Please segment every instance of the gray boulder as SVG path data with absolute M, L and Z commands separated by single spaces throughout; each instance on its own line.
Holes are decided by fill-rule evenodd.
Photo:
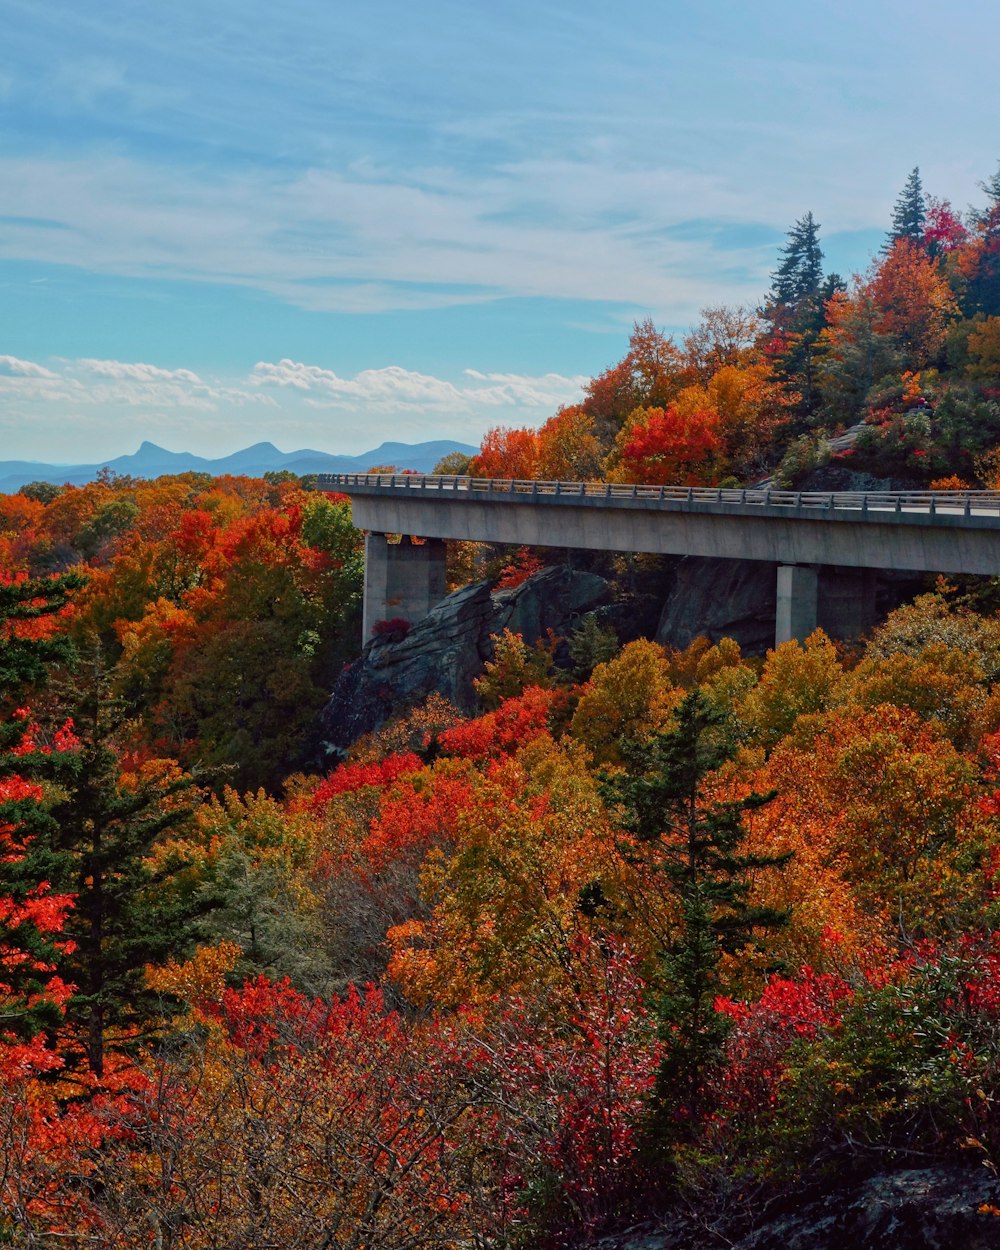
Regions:
M 359 737 L 379 728 L 392 716 L 417 704 L 435 691 L 466 712 L 475 709 L 475 695 L 472 684 L 492 654 L 491 636 L 509 628 L 532 643 L 546 636 L 549 630 L 562 637 L 569 633 L 582 615 L 607 601 L 611 592 L 607 581 L 594 574 L 556 566 L 542 570 L 514 589 L 491 593 L 487 582 L 477 583 L 451 593 L 401 639 L 374 638 L 365 647 L 360 657 L 340 674 L 323 715 L 322 735 L 326 754 L 340 753 Z

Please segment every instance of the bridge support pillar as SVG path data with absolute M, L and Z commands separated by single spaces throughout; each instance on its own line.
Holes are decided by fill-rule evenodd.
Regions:
M 365 567 L 363 613 L 363 642 L 370 640 L 375 622 L 401 617 L 413 623 L 425 617 L 446 594 L 446 543 L 440 539 L 427 539 L 417 544 L 405 533 L 397 544 L 388 542 L 385 534 L 369 532 L 365 540 Z
M 815 568 L 801 565 L 779 565 L 777 569 L 777 591 L 775 645 L 791 640 L 803 641 L 817 628 L 818 590 L 818 576 Z

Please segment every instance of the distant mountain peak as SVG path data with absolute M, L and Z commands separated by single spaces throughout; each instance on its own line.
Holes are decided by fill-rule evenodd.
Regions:
M 391 442 L 357 456 L 338 455 L 306 449 L 283 453 L 272 442 L 264 441 L 226 456 L 210 459 L 186 452 L 171 452 L 145 439 L 136 452 L 93 464 L 57 465 L 42 462 L 0 461 L 0 493 L 14 493 L 30 481 L 47 481 L 57 485 L 82 485 L 93 480 L 100 471 L 106 468 L 133 476 L 149 478 L 191 470 L 220 474 L 234 473 L 257 477 L 267 472 L 287 468 L 300 475 L 321 473 L 358 472 L 388 460 L 401 468 L 428 473 L 444 455 L 454 451 L 472 455 L 478 448 L 451 440 L 433 440 L 415 444 Z

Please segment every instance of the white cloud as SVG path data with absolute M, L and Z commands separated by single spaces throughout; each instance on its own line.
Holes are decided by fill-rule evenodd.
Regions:
M 537 376 L 466 369 L 455 381 L 393 365 L 345 376 L 322 366 L 285 359 L 258 363 L 247 377 L 211 378 L 187 369 L 116 360 L 58 359 L 42 363 L 0 356 L 0 443 L 3 457 L 24 456 L 64 463 L 83 462 L 133 449 L 138 439 L 164 440 L 175 449 L 220 454 L 266 439 L 291 447 L 314 446 L 335 452 L 361 453 L 388 439 L 416 442 L 432 438 L 451 438 L 475 444 L 489 425 L 539 424 L 559 407 L 578 398 L 586 379 L 553 373 Z
M 145 363 L 131 363 L 109 360 L 82 358 L 76 362 L 82 368 L 99 376 L 117 379 L 125 379 L 142 382 L 155 383 L 163 381 L 172 381 L 202 385 L 201 380 L 194 372 L 185 369 L 169 370 Z
M 49 379 L 54 379 L 58 376 L 46 368 L 33 362 L 19 359 L 9 355 L 0 355 L 0 374 Z
M 768 220 L 775 214 L 774 200 L 735 181 L 664 165 L 636 166 L 599 152 L 586 159 L 518 162 L 475 173 L 447 169 L 313 168 L 289 176 L 262 168 L 211 172 L 170 168 L 106 153 L 82 159 L 29 157 L 0 158 L 0 214 L 23 222 L 0 241 L 0 257 L 35 260 L 130 276 L 224 282 L 262 289 L 307 309 L 353 311 L 438 307 L 506 296 L 610 301 L 648 309 L 670 325 L 690 321 L 704 304 L 756 299 L 773 260 L 772 251 L 749 246 L 718 252 L 710 238 L 673 238 L 669 227 L 703 217 L 735 223 Z M 779 220 L 789 223 L 802 212 L 800 191 L 783 189 Z M 868 218 L 853 203 L 840 224 L 843 229 Z M 30 224 L 57 218 L 64 229 Z
M 249 381 L 258 386 L 287 387 L 304 394 L 307 403 L 324 406 L 337 406 L 382 413 L 414 409 L 431 412 L 460 412 L 472 409 L 505 407 L 534 416 L 540 409 L 547 415 L 561 405 L 578 398 L 586 379 L 550 373 L 539 377 L 465 370 L 463 375 L 470 382 L 461 384 L 394 366 L 362 371 L 350 378 L 341 377 L 331 370 L 284 359 L 276 363 L 257 362 Z

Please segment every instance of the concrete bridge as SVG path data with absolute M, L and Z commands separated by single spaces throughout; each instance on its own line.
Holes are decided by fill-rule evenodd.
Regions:
M 369 637 L 375 621 L 395 617 L 419 620 L 445 595 L 445 542 L 449 539 L 524 545 L 766 561 L 777 565 L 776 643 L 806 637 L 817 625 L 820 569 L 832 568 L 857 575 L 858 629 L 870 621 L 860 598 L 871 594 L 872 579 L 864 570 L 888 569 L 949 574 L 1000 575 L 1000 491 L 841 493 L 506 480 L 409 474 L 322 474 L 317 488 L 350 495 L 355 526 L 367 532 L 365 554 L 364 637 Z M 399 543 L 387 543 L 387 535 L 403 535 Z

